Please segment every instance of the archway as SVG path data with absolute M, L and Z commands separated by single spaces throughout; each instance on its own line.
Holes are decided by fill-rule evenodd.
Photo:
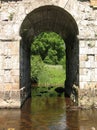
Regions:
M 27 15 L 23 22 L 21 26 L 20 33 L 21 38 L 22 36 L 20 51 L 20 86 L 23 87 L 23 85 L 26 89 L 25 88 L 26 93 L 24 98 L 23 96 L 23 101 L 29 95 L 30 91 L 30 44 L 34 37 L 41 33 L 42 32 L 51 31 L 55 32 L 61 36 L 64 40 L 66 44 L 66 73 L 65 90 L 65 94 L 68 96 L 70 96 L 72 89 L 73 84 L 79 85 L 79 48 L 77 36 L 78 34 L 78 28 L 76 23 L 74 19 L 68 12 L 61 8 L 56 6 L 43 6 L 34 10 Z

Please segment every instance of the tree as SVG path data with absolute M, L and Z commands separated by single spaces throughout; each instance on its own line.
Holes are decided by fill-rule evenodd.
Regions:
M 40 55 L 40 56 L 45 63 L 52 64 L 58 64 L 60 60 L 64 57 L 65 53 L 65 44 L 62 38 L 57 34 L 53 32 L 44 32 L 42 33 L 36 37 L 35 38 L 31 45 L 31 55 Z
M 38 83 L 38 81 L 39 75 L 42 70 L 44 66 L 44 64 L 40 56 L 38 55 L 34 56 L 31 56 L 30 61 L 31 59 L 31 77 L 32 83 Z
M 66 70 L 66 56 L 64 54 L 64 56 L 59 62 L 60 65 L 62 65 L 64 70 Z

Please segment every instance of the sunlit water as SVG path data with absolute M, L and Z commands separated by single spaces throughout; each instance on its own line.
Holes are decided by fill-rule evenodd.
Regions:
M 22 108 L 23 109 L 19 109 L 11 110 L 13 109 L 7 110 L 9 109 L 2 110 L 1 108 L 0 113 L 0 130 L 93 130 L 97 130 L 97 110 L 78 110 L 65 108 L 67 103 L 69 104 L 69 100 L 68 100 L 63 97 L 37 97 L 33 97 L 32 99 L 30 98 L 26 101 Z

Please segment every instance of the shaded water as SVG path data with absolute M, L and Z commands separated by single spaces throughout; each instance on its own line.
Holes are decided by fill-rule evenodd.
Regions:
M 33 99 L 29 98 L 25 103 L 21 110 L 17 109 L 13 110 L 12 109 L 8 110 L 0 110 L 0 130 L 91 130 L 93 127 L 97 130 L 97 110 L 81 110 L 67 109 L 66 106 L 66 102 L 69 103 L 69 101 L 67 98 L 65 101 L 64 97 L 44 97 L 46 98 L 40 97 L 33 97 Z

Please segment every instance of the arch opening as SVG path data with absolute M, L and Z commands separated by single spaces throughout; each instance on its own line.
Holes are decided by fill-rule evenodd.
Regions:
M 62 37 L 65 42 L 66 46 L 66 73 L 65 90 L 65 94 L 66 96 L 70 96 L 72 89 L 73 84 L 77 84 L 75 85 L 79 86 L 79 46 L 77 37 L 78 33 L 78 28 L 76 23 L 74 19 L 68 12 L 61 8 L 56 6 L 43 6 L 34 10 L 27 15 L 22 24 L 20 30 L 20 36 L 22 37 L 20 49 L 20 83 L 21 89 L 24 85 L 26 89 L 26 97 L 30 94 L 31 90 L 30 89 L 31 84 L 30 79 L 30 50 L 31 42 L 35 36 L 37 36 L 42 32 L 54 32 L 58 34 Z

